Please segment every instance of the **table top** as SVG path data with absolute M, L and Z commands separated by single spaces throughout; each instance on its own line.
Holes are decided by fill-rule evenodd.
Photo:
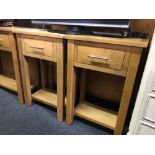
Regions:
M 3 31 L 10 32 L 18 34 L 33 35 L 48 37 L 51 37 L 65 39 L 71 40 L 86 41 L 95 42 L 111 44 L 118 45 L 130 46 L 146 48 L 148 46 L 149 40 L 150 39 L 133 38 L 118 38 L 104 37 L 88 35 L 74 35 L 64 34 L 49 32 L 45 29 L 28 28 L 22 27 L 0 27 L 0 31 Z

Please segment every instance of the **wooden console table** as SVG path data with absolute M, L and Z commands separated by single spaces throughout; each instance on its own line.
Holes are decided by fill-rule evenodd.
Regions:
M 6 29 L 2 27 L 2 29 L 0 26 L 0 86 L 4 87 L 5 88 L 9 89 L 18 93 L 18 98 L 20 103 L 24 103 L 24 99 L 22 86 L 22 82 L 20 68 L 19 60 L 18 55 L 18 50 L 17 50 L 15 38 L 13 32 L 12 34 L 12 29 L 8 28 L 8 30 L 6 27 Z
M 114 134 L 121 134 L 124 124 L 128 108 L 136 75 L 141 55 L 143 48 L 146 48 L 148 45 L 148 39 L 119 39 L 113 38 L 99 37 L 79 35 L 66 35 L 65 38 L 68 39 L 68 51 L 67 74 L 67 105 L 66 103 L 67 122 L 68 124 L 72 123 L 74 115 L 114 130 Z M 86 81 L 87 70 L 91 70 L 101 72 L 105 74 L 109 74 L 121 77 L 123 80 L 124 86 L 121 98 L 120 99 L 120 103 L 118 112 L 113 111 L 96 105 L 92 103 L 87 102 L 85 99 L 86 90 L 86 86 L 87 80 Z M 76 89 L 77 69 L 81 69 L 81 78 L 80 97 L 80 101 L 75 108 Z
M 66 120 L 68 124 L 72 123 L 74 116 L 78 116 L 87 120 L 114 130 L 114 134 L 121 134 L 124 124 L 129 105 L 132 92 L 138 67 L 143 48 L 148 47 L 148 39 L 128 39 L 100 37 L 80 35 L 71 35 L 51 33 L 44 30 L 25 28 L 12 27 L 10 28 L 0 28 L 0 50 L 12 54 L 15 77 L 16 81 L 15 82 L 12 72 L 10 74 L 10 67 L 5 66 L 7 64 L 1 56 L 2 63 L 0 79 L 0 86 L 2 86 L 18 92 L 19 100 L 21 103 L 25 99 L 26 105 L 31 105 L 33 99 L 53 107 L 57 108 L 57 112 L 58 120 L 63 121 L 65 95 L 64 86 L 65 88 L 64 79 L 65 79 L 64 72 L 65 64 L 64 59 L 65 55 L 64 40 L 67 41 L 67 90 L 66 113 Z M 115 100 L 119 102 L 119 108 L 117 112 L 98 105 L 92 102 L 87 101 L 86 97 L 87 93 L 87 78 L 89 72 L 97 72 L 102 73 L 108 83 L 104 83 L 107 92 L 114 91 L 110 94 L 118 93 Z M 52 90 L 46 88 L 49 83 L 46 84 L 48 67 L 54 66 L 57 73 L 48 73 L 48 78 L 53 80 L 53 74 L 56 80 L 56 90 Z M 80 84 L 80 88 L 76 89 L 76 83 L 79 79 L 78 74 L 81 73 Z M 122 89 L 112 90 L 113 88 L 117 88 L 115 85 L 118 81 L 117 87 L 120 83 Z M 16 48 L 15 35 L 17 39 L 18 49 Z M 76 99 L 78 95 L 77 90 L 79 90 L 79 98 L 77 101 Z M 4 75 L 9 70 L 9 76 Z M 112 87 L 113 83 L 116 87 Z M 110 95 L 105 94 L 109 97 Z
M 64 108 L 64 98 L 65 100 L 64 91 L 64 48 L 63 35 L 59 34 L 53 34 L 45 31 L 32 29 L 16 29 L 15 33 L 16 33 L 17 40 L 19 52 L 20 63 L 22 70 L 23 88 L 24 90 L 25 102 L 27 105 L 31 105 L 33 99 L 45 104 L 46 104 L 52 107 L 57 108 L 57 114 L 58 120 L 62 121 L 63 120 Z M 56 65 L 56 67 L 57 87 L 55 91 L 46 88 L 46 84 L 45 82 L 46 78 L 47 70 L 46 64 L 51 64 L 51 63 Z M 32 69 L 30 63 L 31 65 L 32 58 L 36 63 L 40 62 L 39 63 L 39 73 Z M 35 85 L 35 80 L 40 78 L 41 83 L 39 87 Z M 31 83 L 31 77 L 33 76 L 34 82 L 33 80 L 34 83 Z M 31 91 L 31 90 L 33 88 L 38 90 L 34 92 Z M 51 75 L 49 74 L 50 78 L 52 78 L 52 73 Z M 32 72 L 30 74 L 30 70 L 31 68 Z

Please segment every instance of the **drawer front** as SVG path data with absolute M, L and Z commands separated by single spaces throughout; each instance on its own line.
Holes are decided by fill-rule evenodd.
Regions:
M 11 47 L 10 42 L 9 35 L 5 34 L 0 34 L 0 49 L 5 50 L 6 48 L 6 50 Z
M 147 122 L 142 122 L 140 128 L 138 132 L 138 134 L 143 135 L 155 135 L 155 125 L 152 124 Z
M 149 94 L 149 97 L 148 97 L 145 111 L 144 118 L 142 119 L 153 122 L 154 124 L 155 122 L 155 95 L 153 94 Z
M 104 46 L 106 47 L 87 45 L 77 45 L 76 49 L 77 51 L 77 61 L 78 63 L 82 63 L 97 66 L 104 67 L 113 69 L 118 70 L 122 70 L 123 65 L 125 58 L 125 51 L 121 50 L 116 48 L 116 49 L 108 47 Z
M 23 53 L 26 54 L 26 53 L 31 54 L 38 56 L 41 56 L 50 58 L 54 58 L 54 41 L 52 40 L 48 41 L 50 40 L 43 40 L 32 38 L 23 38 L 22 41 L 23 49 Z

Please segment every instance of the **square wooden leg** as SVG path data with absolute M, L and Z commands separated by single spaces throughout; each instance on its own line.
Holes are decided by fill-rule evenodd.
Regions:
M 70 40 L 69 39 L 68 46 L 68 55 L 67 70 L 67 96 L 66 111 L 66 122 L 69 124 L 71 124 L 73 120 L 74 112 L 75 95 L 75 91 L 76 79 L 76 69 L 75 69 L 73 64 L 74 52 L 74 41 Z
M 21 70 L 22 80 L 23 88 L 24 92 L 25 104 L 30 105 L 32 104 L 32 99 L 31 90 L 30 81 L 29 68 L 28 63 L 26 59 L 22 53 L 21 40 L 21 39 L 20 35 L 17 35 L 17 41 L 18 45 L 19 55 L 20 64 L 22 69 Z
M 24 103 L 24 97 L 22 85 L 21 71 L 20 64 L 19 60 L 18 55 L 16 44 L 16 42 L 13 34 L 9 34 L 10 40 L 11 42 L 12 54 L 14 69 L 16 82 L 17 86 L 18 96 L 19 103 Z
M 58 48 L 57 52 L 58 50 L 57 55 L 57 117 L 59 121 L 63 121 L 64 109 L 65 92 L 64 89 L 64 55 L 63 44 L 61 39 L 57 39 L 57 50 Z

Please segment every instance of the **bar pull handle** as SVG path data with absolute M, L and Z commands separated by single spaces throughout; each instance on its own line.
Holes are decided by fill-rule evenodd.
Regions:
M 97 59 L 104 60 L 108 60 L 110 58 L 106 57 L 99 57 L 92 55 L 88 55 L 89 58 Z
M 144 122 L 141 123 L 144 125 L 150 127 L 150 128 L 155 129 L 155 126 L 148 124 Z
M 155 123 L 155 121 L 151 119 L 144 117 L 142 118 L 144 119 L 151 122 Z
M 43 50 L 43 48 L 34 46 L 30 46 L 30 48 Z

